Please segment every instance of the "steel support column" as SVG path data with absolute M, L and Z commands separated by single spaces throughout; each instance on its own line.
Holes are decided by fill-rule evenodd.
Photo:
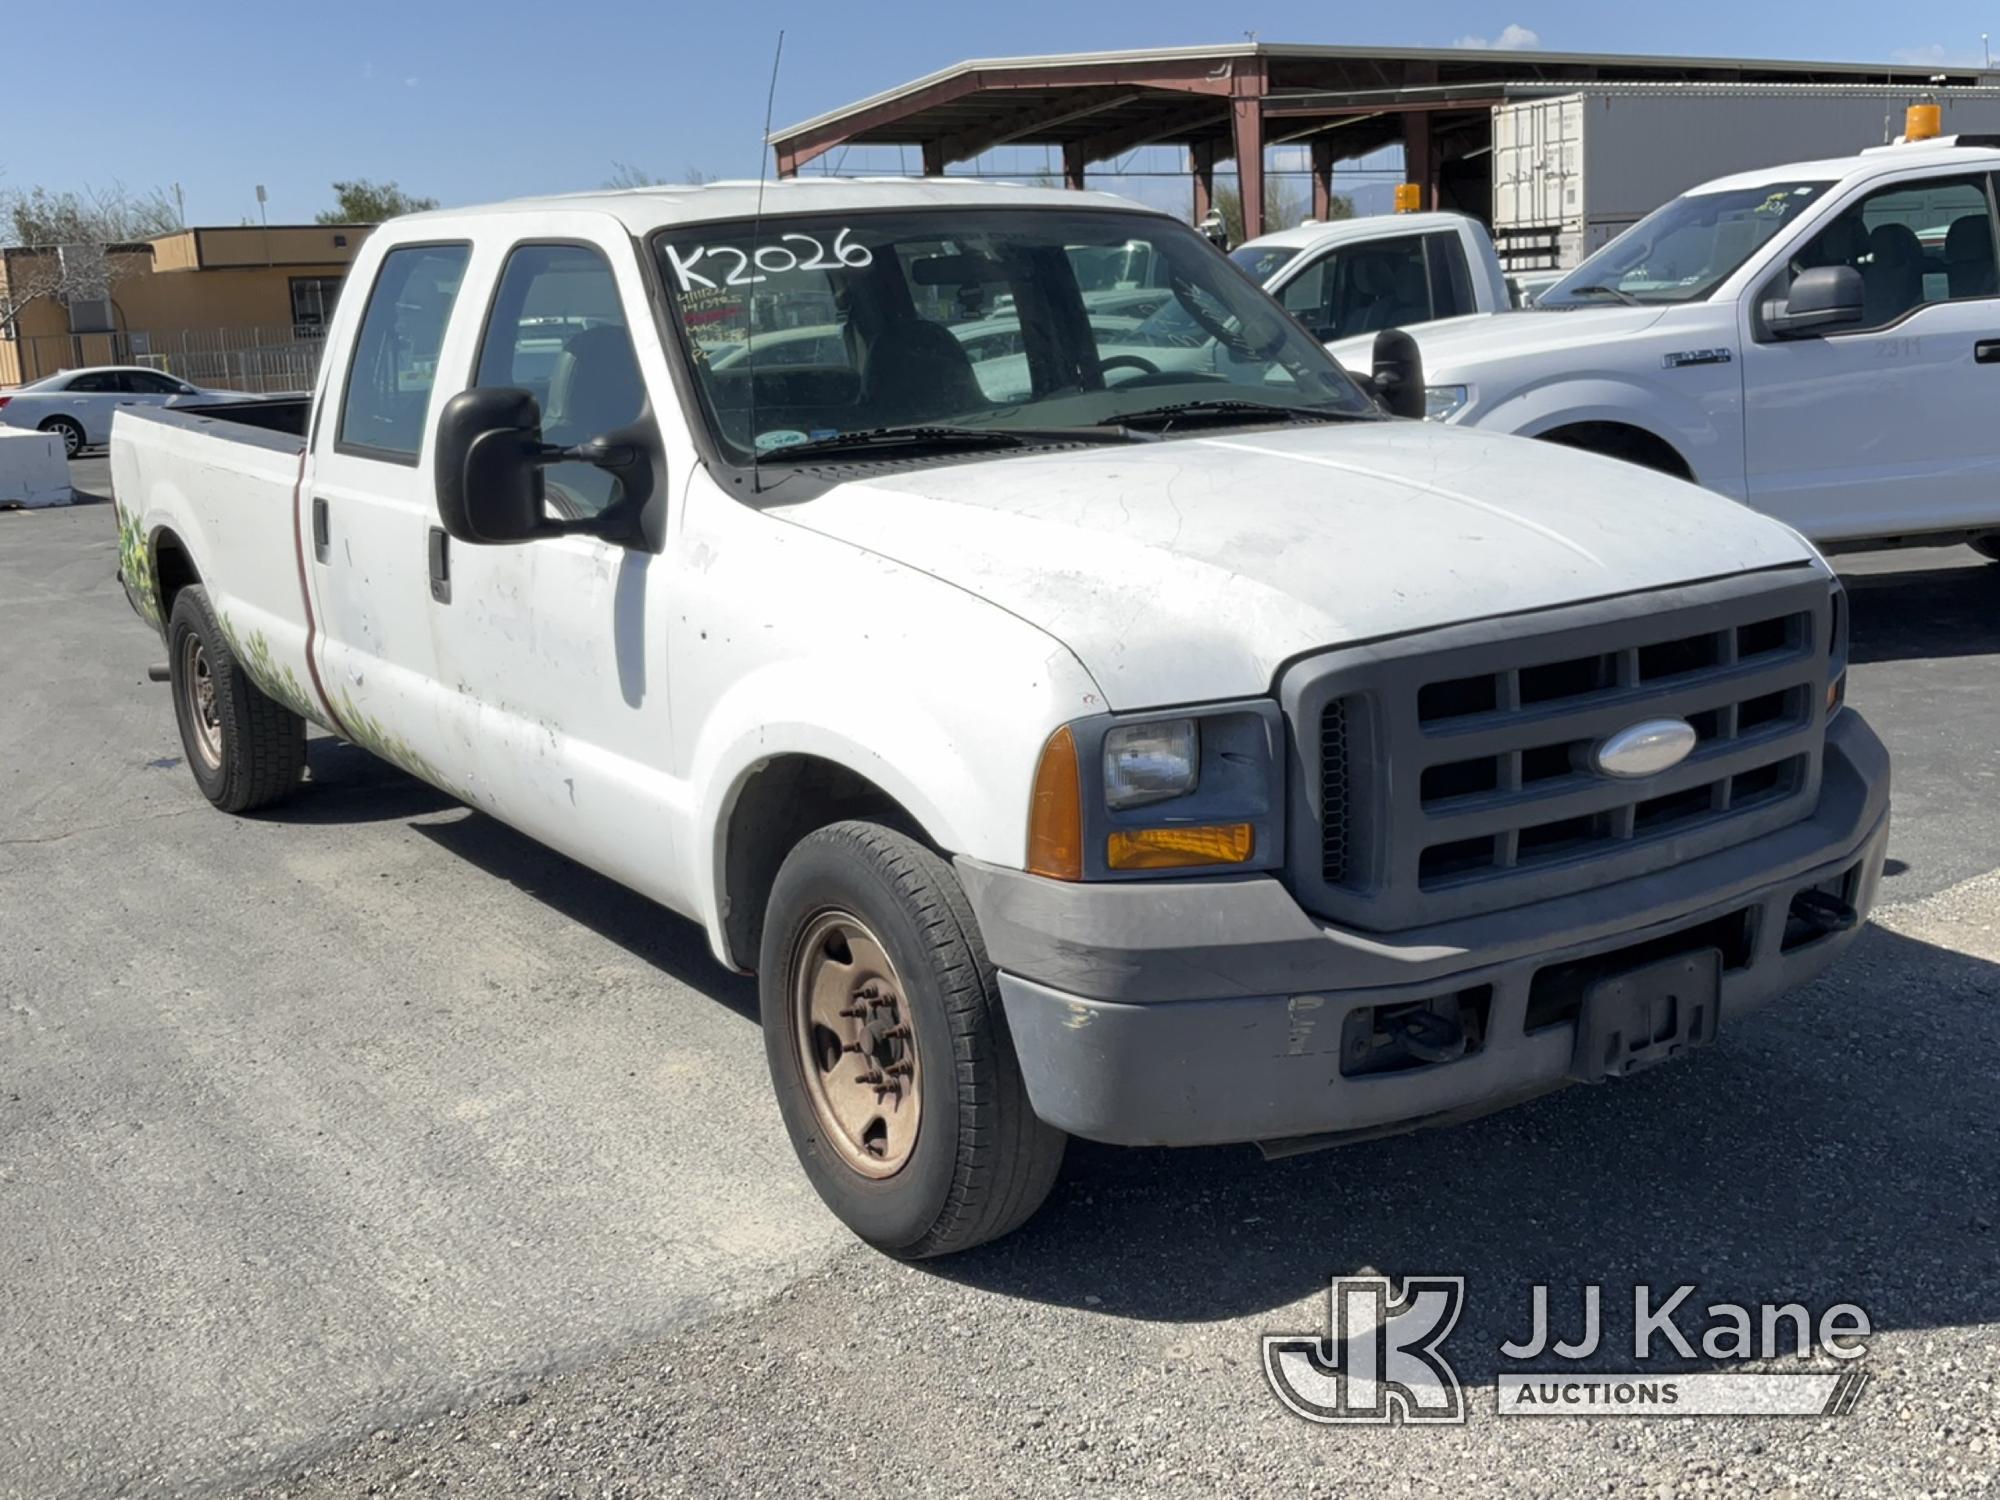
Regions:
M 1312 140 L 1311 147 L 1312 204 L 1311 214 L 1315 219 L 1326 221 L 1332 216 L 1332 182 L 1335 162 L 1334 143 L 1330 137 Z
M 1189 149 L 1190 167 L 1193 183 L 1193 205 L 1192 220 L 1198 227 L 1214 210 L 1214 170 L 1217 153 L 1217 143 L 1212 139 L 1193 143 Z
M 1262 113 L 1266 79 L 1262 57 L 1239 64 L 1233 73 L 1231 104 L 1232 145 L 1237 171 L 1244 239 L 1253 239 L 1264 233 L 1264 134 Z

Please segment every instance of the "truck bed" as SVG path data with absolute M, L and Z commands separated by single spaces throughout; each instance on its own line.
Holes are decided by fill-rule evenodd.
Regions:
M 268 693 L 313 718 L 307 651 L 311 629 L 303 587 L 297 495 L 309 402 L 296 397 L 209 406 L 122 409 L 114 419 L 110 447 L 112 488 L 120 532 L 120 573 L 136 611 L 165 632 L 176 573 L 160 559 L 174 553 L 200 562 L 199 580 L 242 662 Z

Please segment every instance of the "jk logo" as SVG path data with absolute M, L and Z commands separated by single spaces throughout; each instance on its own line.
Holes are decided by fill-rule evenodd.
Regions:
M 1457 1322 L 1464 1301 L 1464 1277 L 1405 1277 L 1399 1299 L 1392 1300 L 1389 1278 L 1377 1276 L 1333 1277 L 1330 1288 L 1328 1333 L 1265 1336 L 1262 1342 L 1265 1374 L 1277 1398 L 1295 1414 L 1317 1423 L 1464 1423 L 1465 1409 L 1458 1378 L 1437 1349 Z

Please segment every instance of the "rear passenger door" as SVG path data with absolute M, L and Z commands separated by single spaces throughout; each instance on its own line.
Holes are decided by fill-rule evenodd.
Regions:
M 364 296 L 358 287 L 337 312 L 335 347 L 349 350 L 346 367 L 329 372 L 313 438 L 313 460 L 296 530 L 318 620 L 317 667 L 340 727 L 352 741 L 429 780 L 463 792 L 442 736 L 436 656 L 430 632 L 429 535 L 436 522 L 431 460 L 439 367 L 453 338 L 469 340 L 470 319 L 454 320 L 471 255 L 469 242 L 442 241 L 394 246 L 380 260 Z
M 1747 499 L 1818 539 L 1887 535 L 1989 523 L 2000 518 L 2000 445 L 1993 440 L 1993 414 L 2000 402 L 2000 265 L 1996 265 L 1993 197 L 1988 174 L 1958 172 L 1906 176 L 1861 194 L 1790 253 L 1742 302 Z M 1793 277 L 1807 267 L 1854 267 L 1863 282 L 1866 312 L 1862 322 L 1803 337 L 1776 338 L 1762 324 L 1761 307 L 1786 295 Z

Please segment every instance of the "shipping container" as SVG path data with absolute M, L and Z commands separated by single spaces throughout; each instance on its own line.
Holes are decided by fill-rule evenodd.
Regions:
M 1904 110 L 1920 96 L 1906 86 L 1605 84 L 1557 94 L 1516 98 L 1493 108 L 1492 228 L 1502 263 L 1510 273 L 1573 266 L 1652 210 L 1702 181 L 1767 165 L 1846 155 L 1893 140 L 1903 130 Z M 2000 134 L 2000 89 L 1937 89 L 1945 134 Z

